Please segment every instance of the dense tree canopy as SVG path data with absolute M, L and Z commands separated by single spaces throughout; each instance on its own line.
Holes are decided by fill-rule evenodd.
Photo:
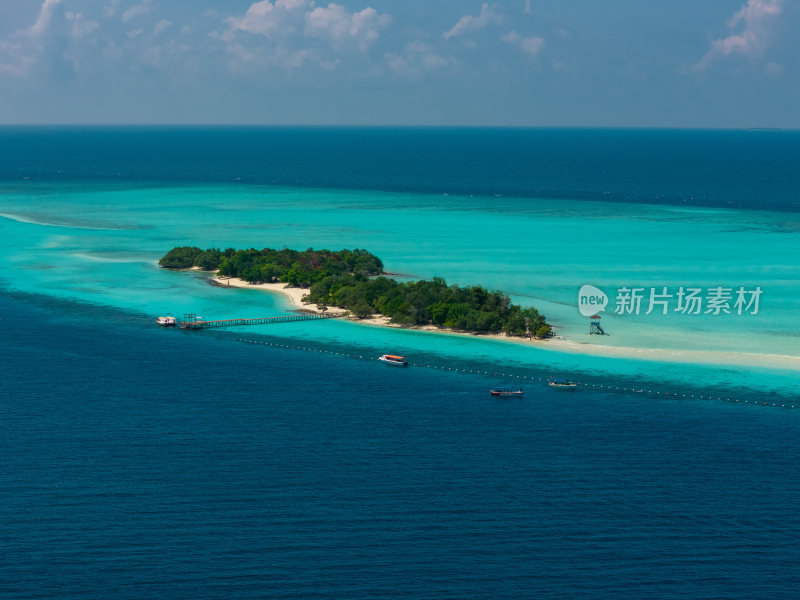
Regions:
M 253 249 L 237 250 L 230 248 L 223 251 L 214 248 L 205 250 L 195 247 L 175 247 L 158 261 L 161 266 L 169 268 L 184 268 L 199 267 L 206 270 L 218 270 L 220 275 L 240 278 L 252 283 L 283 281 L 293 286 L 307 287 L 324 277 L 341 274 L 348 274 L 369 276 L 383 273 L 382 261 L 364 249 L 350 250 L 344 249 L 337 252 L 310 249 L 303 251 L 287 249 L 278 250 L 267 248 L 260 250 Z
M 220 276 L 238 277 L 253 283 L 281 281 L 296 287 L 310 287 L 307 299 L 321 307 L 332 306 L 342 307 L 361 318 L 377 313 L 387 316 L 393 323 L 408 325 L 432 325 L 466 331 L 481 332 L 503 332 L 514 336 L 533 335 L 544 338 L 552 334 L 546 319 L 534 308 L 524 308 L 511 304 L 507 295 L 478 286 L 461 287 L 447 284 L 444 279 L 435 277 L 431 280 L 400 282 L 381 275 L 383 271 L 382 261 L 364 249 L 335 251 L 309 249 L 302 252 L 288 249 L 238 250 L 201 249 L 196 247 L 175 247 L 158 262 L 164 267 L 173 268 L 199 267 L 208 270 L 217 270 Z
M 504 332 L 510 335 L 521 336 L 528 332 L 539 337 L 548 337 L 551 332 L 545 318 L 534 308 L 522 308 L 509 302 L 509 298 L 502 293 L 490 291 L 480 286 L 461 287 L 454 285 L 448 286 L 444 279 L 435 277 L 430 281 L 400 282 L 384 277 L 370 278 L 347 275 L 326 277 L 311 285 L 308 300 L 319 305 L 344 307 L 360 318 L 377 312 L 389 317 L 393 323 L 409 325 L 433 325 L 459 330 L 481 332 Z

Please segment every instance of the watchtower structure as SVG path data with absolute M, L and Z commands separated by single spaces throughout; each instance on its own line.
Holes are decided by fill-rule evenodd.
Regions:
M 603 329 L 600 324 L 601 316 L 594 314 L 596 315 L 591 316 L 590 327 L 590 335 L 594 334 L 599 335 L 607 335 Z

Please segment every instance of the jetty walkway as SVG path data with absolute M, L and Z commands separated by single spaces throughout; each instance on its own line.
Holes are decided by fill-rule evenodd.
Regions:
M 200 319 L 193 314 L 186 314 L 183 321 L 179 321 L 179 328 L 191 330 L 218 328 L 237 326 L 262 325 L 302 321 L 337 318 L 342 316 L 342 314 L 304 314 L 257 318 L 243 319 L 230 319 L 209 321 Z

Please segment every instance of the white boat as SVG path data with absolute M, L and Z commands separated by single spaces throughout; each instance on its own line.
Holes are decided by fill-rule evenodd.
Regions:
M 573 390 L 577 389 L 578 384 L 574 382 L 562 379 L 550 379 L 548 382 L 549 387 L 560 389 L 569 390 Z
M 403 356 L 391 355 L 385 354 L 387 355 L 381 355 L 378 360 L 391 365 L 396 366 L 407 367 L 408 363 Z
M 157 319 L 157 325 L 165 327 L 173 327 L 177 325 L 177 319 L 172 316 L 159 316 Z

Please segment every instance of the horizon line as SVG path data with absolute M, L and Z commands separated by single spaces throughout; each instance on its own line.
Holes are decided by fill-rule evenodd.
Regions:
M 70 123 L 66 122 L 40 123 L 8 123 L 0 122 L 0 127 L 5 128 L 17 127 L 24 128 L 46 127 L 83 128 L 110 128 L 115 127 L 138 128 L 283 128 L 299 128 L 312 129 L 316 128 L 361 129 L 529 129 L 552 130 L 556 129 L 633 130 L 665 130 L 742 131 L 800 131 L 800 127 L 733 126 L 695 126 L 623 125 L 503 125 L 481 124 L 444 124 L 440 125 L 422 124 L 349 124 L 257 123 L 119 123 Z

